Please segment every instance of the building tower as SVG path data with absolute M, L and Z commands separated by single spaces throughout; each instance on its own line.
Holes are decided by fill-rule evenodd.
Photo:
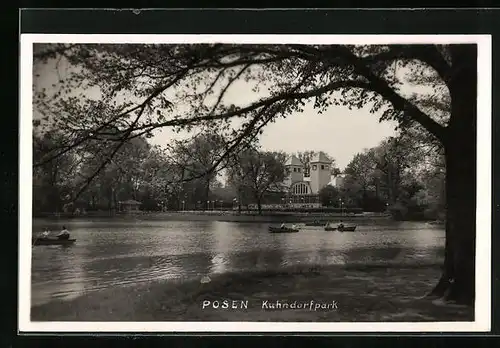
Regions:
M 325 153 L 320 151 L 320 152 L 314 154 L 311 159 L 310 180 L 310 185 L 312 193 L 315 194 L 319 193 L 319 191 L 329 183 L 331 178 L 330 172 L 331 160 L 327 157 Z
M 296 182 L 303 181 L 303 165 L 301 161 L 294 155 L 293 155 L 289 157 L 285 163 L 285 168 L 286 172 L 285 181 L 288 186 Z

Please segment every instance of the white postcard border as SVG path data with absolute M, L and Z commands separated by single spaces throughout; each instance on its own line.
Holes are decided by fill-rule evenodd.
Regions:
M 19 266 L 18 328 L 20 332 L 205 332 L 480 332 L 489 331 L 491 326 L 491 221 L 491 205 L 492 201 L 491 184 L 491 114 L 492 60 L 491 35 L 140 35 L 34 34 L 22 34 L 20 48 L 20 84 L 19 175 Z M 31 290 L 32 183 L 32 114 L 33 46 L 34 42 L 82 43 L 254 43 L 279 44 L 283 43 L 310 44 L 409 44 L 428 43 L 441 44 L 478 43 L 477 165 L 476 250 L 476 298 L 474 322 L 397 322 L 349 323 L 345 322 L 327 323 L 261 322 L 30 322 Z

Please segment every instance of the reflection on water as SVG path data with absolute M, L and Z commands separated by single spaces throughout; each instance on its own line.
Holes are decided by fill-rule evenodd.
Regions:
M 444 230 L 421 223 L 400 223 L 381 221 L 374 225 L 359 225 L 356 232 L 326 232 L 320 227 L 303 227 L 299 234 L 271 234 L 266 231 L 269 224 L 204 221 L 97 221 L 74 220 L 63 222 L 78 241 L 72 247 L 50 246 L 34 246 L 32 254 L 32 300 L 34 305 L 46 302 L 53 298 L 70 298 L 79 295 L 83 292 L 159 279 L 187 279 L 208 274 L 247 270 L 277 269 L 284 266 L 300 264 L 341 264 L 389 262 L 398 264 L 424 262 L 440 262 L 444 255 Z M 39 220 L 34 220 L 35 232 L 43 230 L 49 223 Z

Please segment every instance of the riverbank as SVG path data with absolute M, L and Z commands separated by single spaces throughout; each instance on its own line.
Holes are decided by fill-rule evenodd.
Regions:
M 393 322 L 422 321 L 473 321 L 473 308 L 439 303 L 422 297 L 432 289 L 441 273 L 438 265 L 417 265 L 399 266 L 395 265 L 317 266 L 304 265 L 273 271 L 260 271 L 213 275 L 210 279 L 204 278 L 185 281 L 164 281 L 137 284 L 133 286 L 115 288 L 85 294 L 75 299 L 66 301 L 58 300 L 31 308 L 31 321 L 265 321 L 332 322 L 389 321 Z M 315 308 L 311 311 L 311 304 L 305 309 L 291 308 L 295 302 L 295 307 L 312 301 Z M 222 309 L 222 300 L 227 300 L 230 307 L 238 307 Z M 274 308 L 278 303 L 282 309 Z M 217 300 L 220 308 L 215 308 Z M 283 308 L 286 302 L 289 308 Z
M 325 222 L 333 220 L 354 221 L 366 221 L 385 220 L 390 219 L 390 216 L 383 214 L 372 214 L 344 215 L 337 213 L 315 213 L 293 212 L 281 212 L 277 211 L 269 212 L 265 212 L 261 215 L 254 212 L 243 212 L 239 213 L 231 211 L 182 211 L 180 212 L 147 212 L 111 214 L 103 212 L 101 213 L 91 213 L 84 215 L 61 214 L 57 215 L 51 214 L 47 214 L 35 216 L 37 218 L 50 220 L 69 219 L 110 219 L 117 218 L 125 220 L 152 220 L 197 221 L 245 222 L 246 223 L 254 222 L 261 223 L 275 223 L 279 222 L 294 223 L 303 223 L 317 221 Z

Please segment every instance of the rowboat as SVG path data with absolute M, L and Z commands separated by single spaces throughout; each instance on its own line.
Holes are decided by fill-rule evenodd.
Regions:
M 288 228 L 286 227 L 283 228 L 279 227 L 269 227 L 269 232 L 272 233 L 294 233 L 299 232 L 299 229 Z
M 351 232 L 355 231 L 356 227 L 357 226 L 344 226 L 340 228 L 336 227 L 328 226 L 323 229 L 326 231 L 334 231 L 338 230 L 340 232 Z
M 35 245 L 71 245 L 75 243 L 76 239 L 65 239 L 45 238 L 33 238 L 32 240 L 32 244 Z
M 344 226 L 336 229 L 340 232 L 354 232 L 356 228 L 356 226 Z
M 305 226 L 323 226 L 326 224 L 318 221 L 314 221 L 316 222 L 311 222 L 305 223 Z

